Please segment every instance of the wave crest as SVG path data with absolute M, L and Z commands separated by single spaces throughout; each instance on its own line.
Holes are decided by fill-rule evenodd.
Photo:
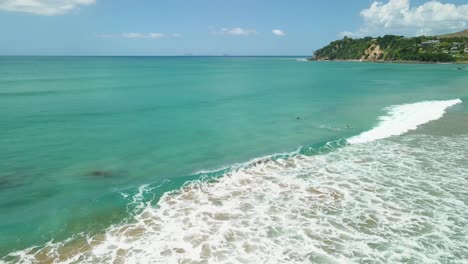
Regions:
M 443 116 L 447 108 L 463 102 L 459 99 L 454 100 L 438 101 L 427 101 L 415 103 L 391 106 L 386 109 L 388 111 L 388 115 L 380 117 L 378 125 L 374 128 L 359 135 L 352 137 L 347 140 L 349 144 L 356 144 L 369 142 L 397 135 L 400 135 L 415 129 L 420 125 L 424 124 L 430 121 L 437 120 Z

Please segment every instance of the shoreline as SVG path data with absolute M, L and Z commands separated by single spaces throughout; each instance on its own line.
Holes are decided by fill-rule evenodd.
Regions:
M 415 61 L 402 60 L 388 61 L 376 61 L 368 60 L 348 59 L 340 59 L 328 60 L 320 59 L 308 58 L 307 61 L 329 62 L 354 62 L 375 63 L 384 63 L 405 64 L 448 64 L 463 65 L 467 65 L 468 61 L 444 62 L 435 62 Z

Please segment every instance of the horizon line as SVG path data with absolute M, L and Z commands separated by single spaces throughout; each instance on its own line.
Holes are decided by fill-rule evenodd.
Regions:
M 32 54 L 12 55 L 0 54 L 0 57 L 309 57 L 312 55 L 187 55 L 132 55 L 36 55 Z

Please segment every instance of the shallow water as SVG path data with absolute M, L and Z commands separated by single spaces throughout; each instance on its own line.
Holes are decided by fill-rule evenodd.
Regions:
M 25 262 L 52 259 L 75 263 L 319 263 L 462 263 L 467 259 L 468 191 L 467 135 L 449 137 L 418 134 L 340 148 L 326 154 L 310 156 L 301 155 L 286 159 L 268 160 L 233 171 L 214 181 L 195 181 L 176 191 L 164 194 L 156 206 L 143 203 L 135 196 L 134 202 L 142 208 L 130 223 L 113 226 L 103 234 L 67 243 L 51 244 L 41 249 L 31 249 L 9 258 Z M 151 193 L 151 188 L 147 187 L 142 192 Z
M 381 260 L 394 257 L 394 261 L 462 263 L 467 234 L 458 227 L 466 222 L 466 165 L 460 158 L 466 155 L 466 129 L 460 120 L 467 120 L 465 102 L 436 110 L 439 103 L 413 107 L 415 103 L 431 100 L 468 100 L 466 92 L 468 76 L 453 69 L 454 65 L 402 65 L 359 63 L 301 63 L 292 58 L 2 58 L 0 62 L 0 115 L 1 119 L 0 214 L 9 216 L 0 218 L 0 247 L 5 261 L 40 260 L 110 261 L 118 256 L 127 262 L 161 262 L 189 260 L 219 262 L 321 262 L 325 263 Z M 358 135 L 382 124 L 382 116 L 388 116 L 401 130 L 396 135 L 418 128 L 406 135 L 343 147 L 342 142 L 337 149 L 318 149 L 326 143 Z M 256 166 L 237 163 L 278 152 L 288 153 Z M 404 116 L 390 115 L 389 110 L 404 105 L 413 105 Z M 172 194 L 188 181 L 221 176 L 218 181 L 195 182 Z M 408 119 L 413 110 L 429 114 L 423 118 Z M 222 168 L 228 169 L 205 174 L 195 172 Z M 32 250 L 21 250 L 34 245 L 39 247 Z

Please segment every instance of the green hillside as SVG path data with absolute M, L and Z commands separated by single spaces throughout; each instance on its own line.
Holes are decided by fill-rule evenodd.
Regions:
M 437 36 L 437 38 L 449 38 L 464 37 L 468 37 L 468 29 L 464 30 L 459 32 L 453 33 L 442 35 Z
M 457 33 L 440 36 L 424 36 L 407 38 L 403 36 L 387 35 L 376 38 L 368 37 L 357 39 L 346 37 L 340 40 L 334 41 L 328 45 L 316 51 L 313 59 L 320 60 L 350 60 L 373 61 L 408 61 L 431 62 L 468 62 L 468 39 L 463 32 L 468 32 L 467 30 Z

